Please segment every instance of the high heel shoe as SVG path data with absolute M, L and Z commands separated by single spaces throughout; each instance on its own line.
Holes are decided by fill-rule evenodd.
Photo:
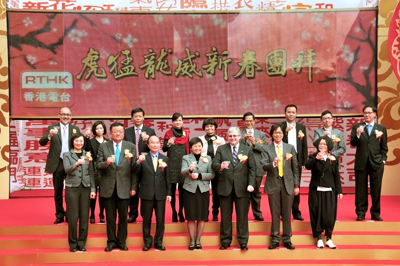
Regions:
M 100 223 L 105 223 L 104 215 L 100 214 L 99 216 L 100 220 Z
M 93 224 L 95 223 L 95 218 L 96 217 L 92 216 L 90 218 L 90 223 Z
M 199 243 L 200 244 L 196 244 L 196 249 L 202 250 L 200 249 L 202 249 L 202 245 Z
M 192 244 L 190 244 L 188 248 L 190 250 L 194 250 L 195 246 L 194 243 Z

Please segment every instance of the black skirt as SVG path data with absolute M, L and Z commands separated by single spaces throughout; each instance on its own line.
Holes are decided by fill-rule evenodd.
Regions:
M 209 191 L 202 193 L 200 191 L 199 187 L 197 187 L 196 192 L 192 193 L 186 190 L 183 190 L 184 208 L 186 220 L 194 220 L 207 221 L 208 219 L 209 197 Z

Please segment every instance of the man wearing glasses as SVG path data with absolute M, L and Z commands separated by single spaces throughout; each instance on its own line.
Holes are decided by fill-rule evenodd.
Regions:
M 232 222 L 233 204 L 235 204 L 236 215 L 237 219 L 237 239 L 241 250 L 248 250 L 247 244 L 249 236 L 248 223 L 248 214 L 250 202 L 250 193 L 254 191 L 256 170 L 256 165 L 253 153 L 251 148 L 239 142 L 241 136 L 239 127 L 231 127 L 228 131 L 228 143 L 218 147 L 216 154 L 213 160 L 213 165 L 214 171 L 219 173 L 219 178 L 217 186 L 218 195 L 220 200 L 221 218 L 220 230 L 221 250 L 225 250 L 231 245 L 232 239 Z
M 63 222 L 66 214 L 63 204 L 63 183 L 66 175 L 63 164 L 63 154 L 68 151 L 72 147 L 69 147 L 69 140 L 72 134 L 81 132 L 78 127 L 70 124 L 72 118 L 72 114 L 69 108 L 63 106 L 60 110 L 58 115 L 60 122 L 49 126 L 43 136 L 39 141 L 39 145 L 45 146 L 50 140 L 50 146 L 45 168 L 45 171 L 53 174 L 54 198 L 56 210 L 56 219 L 53 224 L 57 224 Z
M 375 122 L 376 114 L 376 107 L 367 104 L 363 109 L 363 114 L 365 122 L 355 124 L 352 129 L 351 134 L 351 145 L 356 147 L 355 164 L 354 163 L 355 175 L 355 203 L 356 207 L 357 221 L 363 221 L 368 208 L 368 177 L 369 175 L 370 191 L 372 205 L 370 211 L 372 220 L 379 221 L 383 221 L 380 215 L 380 199 L 383 173 L 388 151 L 387 142 L 387 132 L 386 127 Z
M 339 129 L 333 128 L 333 118 L 332 113 L 328 110 L 324 110 L 321 114 L 321 118 L 323 125 L 323 127 L 319 129 L 315 130 L 314 134 L 313 143 L 315 147 L 318 142 L 319 144 L 318 139 L 323 136 L 327 136 L 333 140 L 334 146 L 331 152 L 335 156 L 339 158 L 342 155 L 346 152 L 346 147 L 344 138 L 342 133 Z M 340 169 L 340 165 L 339 163 L 339 167 Z

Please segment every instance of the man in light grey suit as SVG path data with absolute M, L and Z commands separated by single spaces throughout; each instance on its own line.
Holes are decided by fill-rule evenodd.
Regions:
M 272 238 L 272 242 L 268 248 L 271 249 L 275 249 L 279 246 L 280 238 L 280 216 L 282 216 L 283 226 L 283 230 L 282 239 L 286 248 L 291 249 L 295 249 L 295 246 L 291 242 L 292 231 L 291 226 L 291 212 L 294 196 L 299 194 L 299 171 L 296 151 L 293 145 L 287 144 L 282 141 L 284 133 L 282 124 L 275 124 L 271 127 L 270 134 L 274 141 L 272 144 L 268 145 L 263 153 L 263 158 L 261 162 L 265 171 L 268 171 L 264 188 L 264 192 L 268 194 L 269 203 L 272 220 L 270 234 Z
M 327 136 L 331 138 L 334 144 L 334 146 L 331 152 L 335 156 L 339 158 L 339 157 L 345 153 L 346 149 L 345 141 L 343 135 L 341 131 L 332 127 L 333 122 L 333 118 L 332 113 L 328 110 L 324 110 L 321 114 L 321 118 L 324 127 L 319 129 L 315 130 L 314 134 L 313 143 L 315 147 L 318 139 L 323 136 Z M 340 167 L 340 162 L 339 164 L 339 169 Z
M 250 201 L 254 218 L 255 220 L 262 221 L 264 220 L 262 213 L 260 209 L 261 195 L 260 187 L 262 179 L 265 173 L 261 164 L 262 154 L 267 142 L 266 137 L 264 132 L 254 129 L 255 122 L 255 118 L 254 113 L 248 112 L 243 115 L 243 120 L 245 123 L 246 128 L 241 131 L 242 138 L 241 141 L 244 144 L 252 148 L 256 164 L 256 184 L 253 191 L 250 195 Z
M 136 160 L 136 148 L 134 144 L 128 141 L 123 141 L 125 128 L 123 124 L 116 122 L 110 126 L 111 138 L 112 141 L 102 143 L 99 147 L 96 168 L 102 172 L 100 183 L 100 196 L 105 198 L 105 205 L 107 225 L 107 246 L 104 251 L 109 252 L 115 248 L 119 248 L 125 251 L 129 249 L 126 245 L 127 231 L 127 220 L 129 200 L 136 192 L 133 184 L 135 171 L 137 167 Z M 116 213 L 118 210 L 118 231 L 116 235 Z
M 248 224 L 248 214 L 250 197 L 250 193 L 254 191 L 255 183 L 255 175 L 256 167 L 253 153 L 251 148 L 238 142 L 241 137 L 239 128 L 235 127 L 230 127 L 227 134 L 229 143 L 219 146 L 216 154 L 213 160 L 213 167 L 215 172 L 219 172 L 219 178 L 217 188 L 220 199 L 221 219 L 220 230 L 221 250 L 225 250 L 230 246 L 232 239 L 232 222 L 233 204 L 235 204 L 236 215 L 237 219 L 237 239 L 240 246 L 241 250 L 248 250 L 247 242 L 249 237 Z

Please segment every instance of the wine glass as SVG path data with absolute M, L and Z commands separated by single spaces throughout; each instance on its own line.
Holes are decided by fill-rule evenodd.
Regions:
M 231 161 L 222 161 L 227 164 L 229 165 L 227 166 L 229 166 L 230 162 Z M 229 167 L 226 167 L 225 169 L 229 169 Z

